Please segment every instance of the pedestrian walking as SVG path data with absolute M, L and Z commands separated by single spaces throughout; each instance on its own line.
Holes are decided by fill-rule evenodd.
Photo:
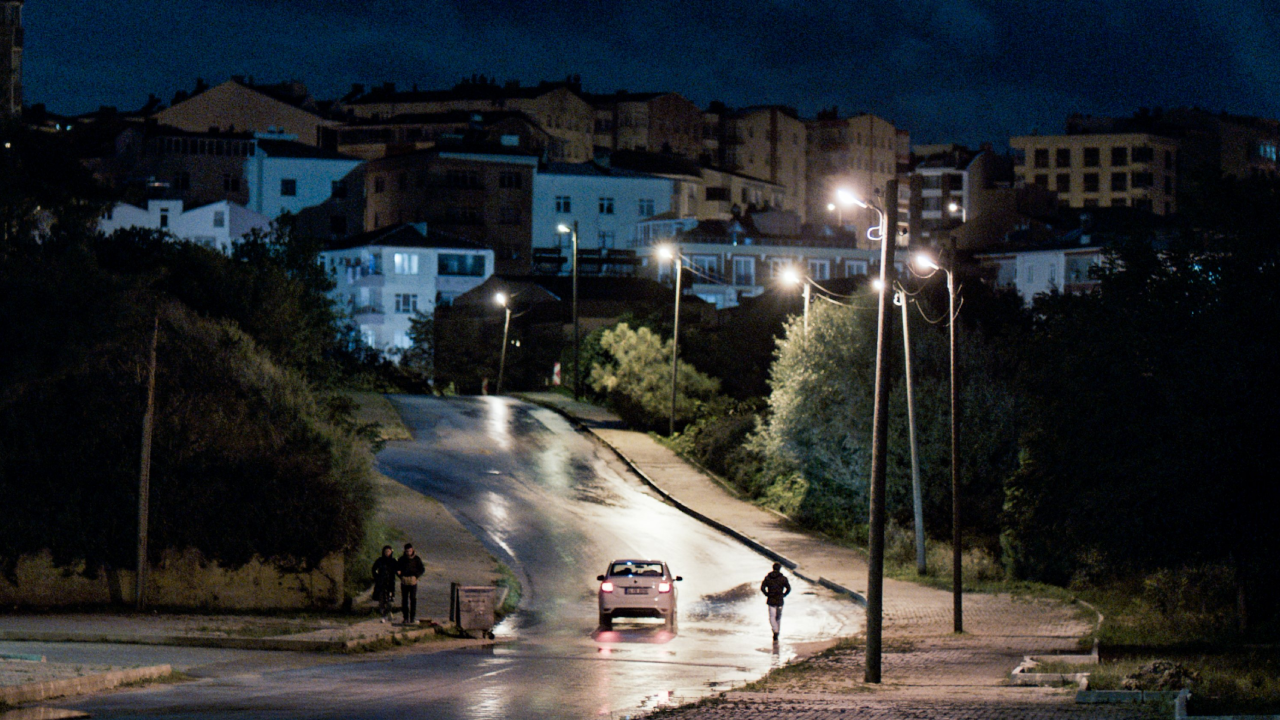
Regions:
M 417 556 L 411 543 L 406 543 L 402 554 L 397 562 L 397 574 L 400 578 L 402 595 L 401 602 L 402 615 L 404 624 L 416 624 L 417 589 L 419 578 L 425 573 L 425 568 L 421 559 Z
M 773 640 L 777 641 L 779 637 L 781 617 L 785 598 L 791 591 L 791 586 L 788 579 L 781 572 L 781 563 L 774 563 L 771 572 L 766 575 L 761 584 L 760 589 L 767 599 L 769 621 L 772 631 Z
M 381 617 L 380 622 L 386 623 L 390 618 L 394 601 L 395 583 L 398 569 L 392 546 L 387 545 L 382 548 L 382 554 L 372 565 L 372 574 L 374 586 L 373 595 L 378 604 Z

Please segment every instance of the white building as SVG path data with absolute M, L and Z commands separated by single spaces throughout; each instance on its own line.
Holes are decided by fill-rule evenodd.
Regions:
M 571 227 L 577 222 L 580 251 L 588 256 L 601 257 L 622 251 L 630 255 L 634 245 L 637 224 L 649 218 L 669 212 L 675 190 L 671 179 L 629 170 L 588 163 L 551 163 L 535 172 L 533 180 L 531 229 L 534 258 L 561 258 L 559 272 L 566 274 L 571 271 L 572 236 L 557 229 L 562 224 Z
M 807 237 L 796 234 L 765 234 L 750 219 L 735 219 L 728 221 L 711 220 L 698 222 L 695 227 L 678 231 L 672 241 L 684 258 L 684 274 L 691 276 L 689 293 L 721 309 L 735 307 L 741 298 L 759 296 L 769 285 L 780 282 L 784 269 L 795 268 L 810 280 L 817 282 L 867 275 L 873 264 L 879 261 L 879 251 L 840 246 L 822 237 Z M 639 251 L 643 258 L 642 274 L 662 281 L 671 277 L 672 262 L 655 256 L 656 246 L 668 241 L 659 234 L 666 231 L 660 220 L 650 223 L 653 245 Z
M 260 133 L 256 135 L 254 152 L 246 159 L 245 175 L 247 179 L 249 199 L 247 207 L 274 220 L 286 212 L 296 214 L 302 209 L 318 205 L 334 197 L 344 197 L 347 192 L 361 192 L 361 188 L 345 188 L 341 180 L 362 163 L 360 159 L 297 142 L 294 136 Z
M 1064 247 L 1013 250 L 978 254 L 976 258 L 992 277 L 996 288 L 1015 288 L 1025 303 L 1030 304 L 1037 295 L 1054 291 L 1062 293 L 1087 292 L 1098 283 L 1091 276 L 1091 269 L 1104 263 L 1103 248 L 1090 245 L 1076 245 Z
M 356 322 L 365 343 L 385 353 L 394 354 L 410 346 L 410 318 L 417 312 L 432 315 L 437 305 L 450 303 L 455 297 L 476 287 L 494 273 L 494 252 L 468 240 L 442 237 L 428 232 L 426 223 L 395 225 L 341 240 L 319 255 L 336 286 L 331 295 L 337 304 Z
M 229 254 L 233 243 L 253 230 L 270 231 L 270 219 L 229 201 L 221 201 L 184 211 L 182 200 L 149 200 L 146 209 L 124 203 L 116 204 L 99 222 L 99 229 L 106 234 L 125 228 L 141 228 L 167 231 L 178 239 L 190 241 Z

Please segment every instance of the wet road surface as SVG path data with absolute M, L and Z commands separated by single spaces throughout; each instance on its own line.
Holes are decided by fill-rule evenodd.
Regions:
M 852 634 L 860 629 L 863 615 L 852 603 L 794 577 L 783 622 L 783 642 L 772 644 L 759 585 L 771 562 L 664 503 L 621 465 L 609 450 L 577 432 L 555 412 L 507 398 L 436 398 L 404 395 L 393 399 L 415 437 L 412 441 L 390 443 L 377 459 L 383 473 L 442 502 L 520 577 L 524 594 L 520 609 L 494 630 L 504 642 L 491 648 L 433 653 L 402 652 L 385 657 L 283 670 L 249 667 L 244 675 L 212 677 L 194 683 L 102 696 L 73 704 L 97 717 L 240 718 L 618 718 L 634 716 L 676 697 L 699 696 L 757 676 L 794 656 L 793 644 Z M 617 620 L 610 632 L 597 627 L 596 578 L 613 558 L 664 559 L 684 580 L 678 584 L 678 624 L 671 632 L 657 620 Z

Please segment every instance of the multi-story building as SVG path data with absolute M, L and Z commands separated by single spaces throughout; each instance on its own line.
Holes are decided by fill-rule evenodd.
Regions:
M 363 162 L 356 158 L 295 141 L 292 136 L 259 134 L 255 139 L 253 149 L 246 161 L 245 177 L 248 188 L 248 208 L 273 219 L 285 213 L 297 214 L 304 209 L 321 204 L 335 195 L 348 192 L 343 179 Z
M 125 203 L 116 204 L 99 222 L 99 230 L 108 234 L 120 229 L 141 228 L 165 231 L 178 239 L 188 241 L 229 254 L 235 241 L 256 230 L 265 232 L 271 228 L 269 219 L 240 205 L 225 200 L 186 210 L 181 200 L 149 200 L 144 208 Z
M 564 274 L 571 270 L 572 236 L 557 229 L 561 226 L 577 228 L 579 243 L 579 274 L 629 274 L 634 271 L 635 255 L 633 245 L 637 224 L 647 219 L 670 211 L 674 181 L 658 176 L 592 163 L 550 163 L 538 170 L 533 177 L 532 234 L 535 271 Z
M 769 209 L 793 211 L 804 221 L 806 213 L 807 128 L 793 108 L 781 106 L 758 106 L 735 111 L 717 107 L 703 114 L 707 137 L 706 150 L 712 165 L 729 171 L 765 180 L 784 189 L 782 195 Z
M 23 107 L 22 68 L 22 58 L 24 39 L 24 31 L 22 21 L 23 0 L 3 0 L 0 4 L 0 118 L 15 118 L 21 116 Z
M 211 88 L 198 87 L 196 92 L 153 115 L 156 122 L 191 132 L 205 132 L 215 129 L 224 132 L 265 132 L 290 134 L 311 145 L 319 145 L 321 128 L 339 124 L 324 115 L 301 83 L 293 82 L 270 85 L 258 85 L 239 76 Z
M 350 94 L 339 102 L 339 108 L 355 117 L 381 119 L 407 114 L 436 113 L 455 111 L 519 111 L 532 118 L 551 137 L 548 152 L 549 159 L 570 162 L 583 162 L 593 158 L 595 110 L 582 96 L 580 79 L 575 76 L 561 83 L 542 83 L 534 87 L 523 87 L 515 82 L 500 85 L 482 76 L 461 82 L 449 91 L 397 91 L 394 84 L 389 83 L 366 92 L 362 86 L 355 86 Z
M 1070 135 L 1012 137 L 1009 143 L 1014 150 L 1018 182 L 1025 185 L 1036 185 L 1056 192 L 1062 205 L 1073 208 L 1129 206 L 1166 216 L 1176 212 L 1178 140 L 1150 133 L 1097 133 Z
M 634 150 L 673 154 L 694 160 L 699 157 L 702 141 L 702 113 L 697 105 L 678 94 L 669 92 L 637 93 L 619 91 L 613 94 L 588 94 L 583 97 L 594 107 L 594 143 L 596 147 L 611 150 Z
M 322 130 L 322 147 L 367 160 L 432 148 L 439 144 L 488 143 L 521 148 L 543 155 L 550 143 L 550 135 L 522 112 L 453 110 L 449 112 L 399 115 L 388 118 L 354 118 L 339 126 Z
M 689 293 L 721 309 L 737 306 L 739 298 L 758 296 L 771 284 L 779 282 L 784 269 L 794 268 L 813 281 L 821 282 L 839 278 L 866 275 L 879 256 L 877 251 L 851 248 L 841 243 L 832 242 L 831 236 L 802 233 L 794 215 L 783 213 L 764 213 L 777 223 L 760 222 L 760 216 L 745 216 L 725 221 L 700 221 L 693 227 L 678 233 L 674 241 L 685 261 L 685 274 L 691 276 Z M 636 251 L 642 255 L 642 276 L 669 281 L 673 267 L 671 261 L 662 259 L 654 252 L 657 241 Z M 768 233 L 758 226 L 774 224 Z
M 866 201 L 882 195 L 888 180 L 898 177 L 900 163 L 904 166 L 909 156 L 909 135 L 884 119 L 866 113 L 843 118 L 833 109 L 819 112 L 815 119 L 806 122 L 808 147 L 807 160 L 806 219 L 811 223 L 853 225 L 858 238 L 865 238 L 864 230 L 879 221 L 873 211 L 837 205 L 837 190 L 846 189 Z
M 1014 188 L 1013 166 L 1011 157 L 997 155 L 988 146 L 976 151 L 957 145 L 917 147 L 913 154 L 914 166 L 902 186 L 909 190 L 909 244 L 913 246 L 937 246 L 953 236 L 962 249 L 971 250 L 998 243 L 1011 231 L 1032 219 L 1050 218 L 1056 212 L 1057 200 L 1051 191 L 1035 185 Z
M 411 345 L 410 320 L 416 313 L 433 314 L 438 305 L 451 303 L 453 299 L 483 283 L 494 271 L 493 252 L 475 243 L 446 234 L 429 231 L 425 223 L 395 225 L 349 237 L 330 245 L 319 257 L 335 284 L 331 295 L 338 307 L 355 321 L 365 344 L 393 356 Z
M 433 233 L 464 239 L 493 249 L 499 274 L 527 274 L 532 268 L 531 220 L 533 178 L 539 158 L 516 148 L 499 147 L 443 147 L 368 161 L 365 173 L 365 230 L 374 231 L 405 223 L 429 222 Z

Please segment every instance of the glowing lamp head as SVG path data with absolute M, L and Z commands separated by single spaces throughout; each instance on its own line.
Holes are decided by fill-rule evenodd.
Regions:
M 917 268 L 924 270 L 933 271 L 940 269 L 940 267 L 934 259 L 925 253 L 918 253 L 913 257 L 913 262 Z
M 884 291 L 885 285 L 881 280 L 877 278 L 872 280 L 871 285 L 873 289 L 876 293 L 880 293 Z
M 950 212 L 955 213 L 960 211 L 961 207 L 957 202 L 951 202 L 947 205 Z
M 786 285 L 798 285 L 801 281 L 801 277 L 798 271 L 792 267 L 788 267 L 782 270 L 780 278 Z
M 828 202 L 827 207 L 828 212 L 835 212 L 836 208 L 836 207 L 835 203 L 829 203 Z
M 657 250 L 659 257 L 665 260 L 672 260 L 675 256 L 675 250 L 670 246 L 665 245 L 659 247 Z
M 506 307 L 508 301 L 508 297 L 504 292 L 499 292 L 494 295 L 494 300 L 497 305 L 504 307 Z
M 567 233 L 571 233 L 572 230 L 567 224 L 561 223 L 556 226 L 556 231 L 563 234 Z
M 853 192 L 846 188 L 841 188 L 836 190 L 836 201 L 845 206 L 856 205 L 864 209 L 869 206 L 863 201 Z

